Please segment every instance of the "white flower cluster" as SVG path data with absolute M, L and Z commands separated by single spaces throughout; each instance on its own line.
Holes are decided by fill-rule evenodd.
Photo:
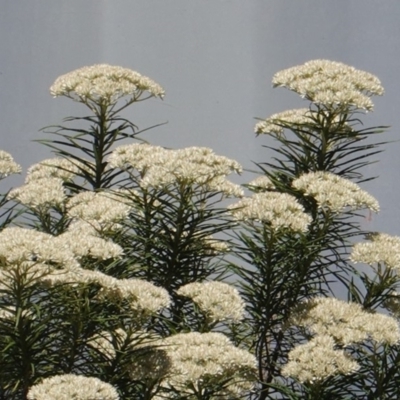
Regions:
M 81 220 L 76 220 L 71 223 L 66 231 L 57 237 L 57 239 L 63 242 L 73 253 L 79 259 L 87 257 L 94 258 L 101 260 L 104 260 L 112 258 L 120 258 L 123 253 L 123 248 L 110 240 L 102 238 L 92 224 Z
M 128 203 L 125 198 L 112 192 L 104 191 L 100 192 L 86 191 L 87 192 L 82 192 L 69 199 L 67 204 L 68 216 L 72 218 L 80 219 L 90 224 L 99 231 L 106 230 L 114 230 L 119 227 L 118 222 L 124 220 L 128 215 L 132 207 Z
M 74 177 L 78 175 L 81 170 L 86 169 L 86 166 L 82 163 L 76 160 L 67 158 L 53 158 L 51 159 L 47 159 L 33 165 L 29 168 L 27 172 L 26 183 L 29 183 L 33 181 L 37 181 L 44 178 L 58 178 L 65 182 L 72 181 Z
M 386 315 L 365 311 L 360 304 L 346 302 L 333 298 L 324 298 L 320 297 L 308 301 L 300 305 L 294 312 L 291 322 L 296 325 L 307 327 L 314 333 L 318 335 L 331 336 L 338 343 L 342 345 L 348 345 L 354 343 L 359 343 L 371 339 L 380 344 L 387 344 L 394 345 L 400 341 L 400 330 L 398 322 L 392 317 Z
M 359 366 L 357 362 L 353 360 L 342 350 L 335 349 L 335 342 L 332 337 L 323 335 L 315 337 L 305 344 L 297 346 L 288 353 L 289 361 L 282 369 L 282 375 L 287 376 L 291 376 L 301 383 L 308 382 L 313 383 L 317 381 L 321 381 L 331 376 L 339 374 L 348 375 L 358 370 Z
M 204 186 L 211 191 L 220 191 L 230 196 L 243 197 L 243 192 L 240 187 L 224 179 L 227 175 L 234 172 L 239 173 L 243 170 L 240 164 L 235 161 L 223 156 L 216 155 L 211 149 L 202 147 L 193 147 L 175 150 L 169 150 L 156 146 L 145 144 L 132 144 L 117 147 L 108 159 L 110 166 L 124 170 L 133 168 L 138 171 L 141 179 L 140 184 L 144 189 L 149 187 L 160 188 L 176 183 L 192 184 Z
M 339 107 L 372 110 L 373 106 L 371 99 L 371 95 L 382 95 L 384 90 L 378 78 L 370 73 L 356 69 L 343 63 L 326 60 L 312 60 L 302 65 L 283 70 L 275 74 L 272 81 L 274 86 L 285 87 L 297 93 L 301 96 L 317 104 L 320 104 L 328 108 Z
M 8 198 L 13 199 L 36 211 L 46 211 L 53 207 L 60 207 L 64 205 L 67 199 L 66 191 L 62 183 L 70 181 L 78 174 L 80 170 L 86 168 L 84 165 L 74 160 L 65 158 L 53 158 L 44 160 L 39 163 L 32 165 L 28 170 L 24 185 L 10 191 Z
M 396 290 L 391 290 L 389 294 L 390 294 L 390 297 L 386 300 L 384 304 L 387 309 L 389 310 L 392 315 L 398 319 L 400 318 L 400 292 L 394 291 Z
M 120 328 L 112 333 L 108 331 L 101 332 L 90 338 L 87 344 L 94 349 L 111 361 L 116 357 L 116 351 L 121 348 L 123 344 L 127 338 L 127 333 L 122 329 Z M 113 339 L 115 342 L 116 346 L 114 346 Z
M 211 282 L 192 283 L 182 286 L 177 293 L 182 296 L 190 298 L 196 303 L 200 310 L 205 313 L 212 322 L 219 322 L 229 320 L 236 322 L 242 320 L 244 316 L 245 306 L 244 302 L 240 296 L 238 290 L 234 287 L 228 284 L 222 282 L 210 281 Z
M 304 174 L 293 181 L 292 186 L 297 189 L 305 193 L 305 195 L 314 197 L 320 207 L 328 209 L 335 213 L 339 213 L 348 207 L 355 210 L 360 209 L 367 208 L 375 212 L 379 212 L 379 203 L 375 198 L 364 191 L 356 184 L 333 173 L 321 171 Z
M 48 286 L 52 287 L 59 285 L 68 285 L 75 286 L 78 284 L 90 284 L 94 283 L 99 284 L 97 283 L 108 276 L 98 271 L 94 271 L 78 267 L 79 268 L 69 269 L 66 268 L 62 269 L 56 269 L 51 271 L 41 278 L 41 282 Z
M 127 300 L 132 310 L 140 312 L 155 313 L 161 309 L 170 306 L 170 298 L 167 291 L 164 289 L 144 280 L 138 279 L 117 279 L 110 276 L 105 276 L 98 280 L 98 282 L 101 286 L 101 290 L 99 294 L 99 298 L 105 298 L 112 302 L 119 302 L 123 300 Z
M 188 394 L 203 387 L 225 383 L 222 388 L 220 386 L 221 395 L 230 393 L 233 398 L 252 388 L 255 381 L 255 373 L 256 361 L 253 355 L 246 351 L 235 347 L 224 334 L 214 332 L 206 333 L 191 332 L 178 334 L 165 338 L 163 343 L 172 363 L 171 372 L 163 386 L 172 387 Z
M 104 356 L 110 364 L 116 357 L 118 351 L 129 352 L 134 350 L 134 356 L 129 364 L 124 365 L 133 380 L 148 381 L 154 382 L 159 381 L 167 375 L 171 366 L 170 360 L 159 336 L 153 333 L 139 330 L 133 333 L 128 337 L 127 332 L 120 328 L 112 332 L 106 331 L 101 332 L 90 338 L 87 343 L 91 348 Z
M 202 239 L 201 240 L 206 254 L 215 255 L 221 253 L 227 252 L 229 249 L 229 245 L 225 242 L 221 240 L 215 239 L 212 235 L 208 235 L 208 236 Z
M 339 131 L 346 134 L 350 133 L 353 130 L 350 124 L 340 119 L 340 114 L 335 115 L 332 119 L 332 114 L 326 110 L 318 110 L 318 112 L 307 108 L 303 108 L 299 109 L 294 109 L 285 111 L 271 115 L 270 117 L 256 124 L 254 129 L 256 134 L 273 134 L 278 136 L 282 135 L 286 128 L 290 129 L 291 128 L 304 133 L 310 133 L 313 131 L 318 131 L 323 128 L 336 133 Z M 308 139 L 313 140 L 313 136 L 309 136 Z
M 15 162 L 12 156 L 8 153 L 2 150 L 0 150 L 0 179 L 2 179 L 10 175 L 20 173 L 22 169 L 20 165 L 16 163 Z
M 306 214 L 301 204 L 291 195 L 283 193 L 269 192 L 263 193 L 255 193 L 252 197 L 244 199 L 235 204 L 229 206 L 230 212 L 235 219 L 244 221 L 249 220 L 263 221 L 269 223 L 274 230 L 287 229 L 296 232 L 306 232 L 312 220 L 310 216 Z
M 78 235 L 73 231 L 68 231 L 56 237 L 36 230 L 14 227 L 10 227 L 0 232 L 0 260 L 5 270 L 19 268 L 32 279 L 51 285 L 63 283 L 87 283 L 97 281 L 107 281 L 108 276 L 96 271 L 90 271 L 81 268 L 77 259 L 86 256 L 102 259 L 114 258 L 122 255 L 122 247 L 89 233 L 82 234 L 82 230 Z M 13 277 L 2 273 L 2 279 L 9 281 Z
M 261 175 L 248 183 L 247 185 L 249 186 L 251 190 L 256 191 L 254 190 L 260 191 L 264 191 L 272 189 L 275 189 L 275 187 L 271 180 L 267 176 L 263 175 Z
M 117 304 L 123 301 L 127 301 L 131 310 L 137 312 L 150 314 L 158 312 L 161 309 L 170 306 L 170 298 L 166 290 L 156 286 L 149 282 L 139 279 L 118 279 L 98 271 L 93 271 L 81 268 L 76 268 L 73 270 L 56 270 L 42 278 L 44 282 L 51 286 L 62 284 L 97 284 L 100 288 L 96 298 L 101 301 L 106 300 Z
M 370 241 L 355 244 L 352 249 L 351 257 L 351 261 L 355 263 L 363 263 L 371 265 L 382 263 L 388 267 L 394 269 L 400 273 L 400 237 L 396 236 L 391 236 L 387 234 L 379 233 L 370 236 Z
M 45 212 L 53 207 L 61 207 L 65 202 L 67 198 L 62 178 L 45 177 L 44 178 L 30 181 L 21 187 L 11 190 L 7 198 L 15 200 L 38 212 Z
M 114 168 L 118 168 L 122 170 L 126 170 L 132 168 L 136 169 L 142 177 L 153 164 L 163 164 L 167 158 L 167 150 L 159 146 L 155 146 L 144 143 L 139 144 L 134 142 L 134 144 L 124 145 L 117 147 L 108 158 L 108 165 Z
M 256 134 L 262 134 L 273 133 L 278 135 L 282 134 L 284 130 L 284 126 L 295 125 L 300 125 L 310 124 L 313 120 L 309 118 L 312 114 L 308 108 L 302 108 L 300 109 L 295 109 L 289 110 L 271 115 L 269 118 L 256 124 L 254 129 Z
M 139 99 L 143 92 L 148 92 L 153 96 L 163 98 L 165 92 L 161 86 L 149 78 L 142 75 L 135 71 L 117 66 L 112 66 L 105 64 L 97 64 L 99 65 L 87 66 L 58 77 L 50 89 L 50 93 L 55 97 L 62 96 L 73 98 L 85 103 L 89 100 L 97 103 L 106 104 L 112 104 L 116 102 L 121 98 L 125 96 L 131 96 L 133 100 Z
M 30 388 L 26 398 L 29 400 L 110 400 L 119 400 L 119 396 L 116 389 L 113 386 L 94 377 L 88 377 L 71 374 L 67 374 L 63 375 L 56 375 L 46 379 Z
M 73 269 L 79 266 L 72 251 L 61 241 L 52 235 L 41 232 L 35 230 L 16 227 L 9 227 L 0 232 L 0 260 L 6 265 L 13 265 L 23 263 L 33 263 L 47 264 L 51 265 L 56 264 L 64 268 L 69 268 Z

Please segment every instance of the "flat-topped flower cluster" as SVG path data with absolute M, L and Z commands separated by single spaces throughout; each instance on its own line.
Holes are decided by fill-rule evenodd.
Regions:
M 111 66 L 107 64 L 100 64 L 81 68 L 61 76 L 53 84 L 50 89 L 50 93 L 54 96 L 66 96 L 84 102 L 91 101 L 108 105 L 114 103 L 120 98 L 125 96 L 129 96 L 133 99 L 138 100 L 143 93 L 147 92 L 152 96 L 163 98 L 165 93 L 163 88 L 153 80 L 136 72 L 129 69 L 116 66 Z
M 294 377 L 300 382 L 317 382 L 338 374 L 347 375 L 354 373 L 359 369 L 358 363 L 344 350 L 344 346 L 360 343 L 370 339 L 379 344 L 397 345 L 400 340 L 400 328 L 398 322 L 390 316 L 364 310 L 361 305 L 342 301 L 335 298 L 325 298 L 319 297 L 300 304 L 293 312 L 290 323 L 300 326 L 305 327 L 315 335 L 309 342 L 297 346 L 289 352 L 289 362 L 283 367 L 282 375 Z
M 366 208 L 376 212 L 379 212 L 379 203 L 375 198 L 364 191 L 356 184 L 349 180 L 332 173 L 324 171 L 306 173 L 293 181 L 292 186 L 298 190 L 302 191 L 305 195 L 314 197 L 321 208 L 326 208 L 335 213 L 339 213 L 348 207 L 355 210 Z
M 289 68 L 276 73 L 271 81 L 275 87 L 284 87 L 299 94 L 300 96 L 317 104 L 323 105 L 328 108 L 335 107 L 353 107 L 357 109 L 363 109 L 368 111 L 373 109 L 373 104 L 370 98 L 373 95 L 383 95 L 384 90 L 379 79 L 374 75 L 339 62 L 335 62 L 327 60 L 312 60 L 302 65 Z
M 202 147 L 192 147 L 175 150 L 170 150 L 147 144 L 130 144 L 116 148 L 108 160 L 110 167 L 131 171 L 136 171 L 139 175 L 139 183 L 142 188 L 161 188 L 173 184 L 181 184 L 202 186 L 209 191 L 222 192 L 228 196 L 243 197 L 243 191 L 240 187 L 227 180 L 226 176 L 232 173 L 242 173 L 242 166 L 237 162 L 224 156 L 216 155 L 211 149 Z
M 243 199 L 229 207 L 231 213 L 235 219 L 242 221 L 246 221 L 250 220 L 266 222 L 275 230 L 286 229 L 296 232 L 306 232 L 312 220 L 310 216 L 306 214 L 303 206 L 293 196 L 283 193 L 271 192 L 255 193 L 252 197 Z
M 12 156 L 8 153 L 2 150 L 0 150 L 0 179 L 2 179 L 10 175 L 20 173 L 22 169 L 20 165 L 15 162 Z

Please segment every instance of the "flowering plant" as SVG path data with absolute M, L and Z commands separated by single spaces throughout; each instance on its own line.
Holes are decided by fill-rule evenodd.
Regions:
M 57 155 L 28 168 L 25 184 L 6 193 L 1 199 L 0 262 L 0 399 L 24 400 L 73 399 L 91 400 L 144 399 L 208 400 L 225 399 L 327 399 L 337 398 L 370 399 L 399 397 L 399 265 L 400 238 L 362 231 L 358 220 L 364 210 L 379 212 L 379 202 L 360 187 L 366 179 L 361 172 L 383 143 L 367 142 L 385 127 L 360 128 L 360 114 L 373 109 L 372 96 L 384 94 L 377 77 L 335 61 L 316 60 L 276 73 L 272 84 L 296 92 L 310 105 L 306 108 L 287 111 L 258 122 L 255 128 L 257 135 L 265 134 L 278 144 L 268 144 L 277 153 L 275 160 L 257 164 L 260 175 L 242 187 L 228 180 L 231 173 L 242 173 L 242 165 L 205 147 L 166 149 L 140 140 L 137 126 L 120 114 L 129 106 L 152 97 L 163 99 L 164 91 L 155 81 L 131 70 L 103 64 L 78 69 L 56 79 L 50 90 L 53 97 L 64 96 L 82 104 L 90 110 L 89 116 L 66 118 L 67 125 L 46 128 L 51 137 L 41 141 Z M 22 170 L 8 153 L 0 150 L 0 178 Z M 347 301 L 337 298 L 338 287 L 348 293 Z M 356 263 L 366 264 L 370 270 L 364 273 Z

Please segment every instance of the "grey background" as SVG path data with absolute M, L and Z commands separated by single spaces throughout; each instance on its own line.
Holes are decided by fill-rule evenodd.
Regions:
M 1 125 L 0 148 L 10 152 L 25 169 L 32 164 L 50 156 L 49 150 L 30 141 L 45 136 L 37 131 L 47 125 L 61 123 L 62 117 L 87 115 L 85 107 L 63 98 L 53 99 L 47 90 L 58 76 L 80 67 L 97 63 L 106 63 L 131 68 L 155 80 L 166 89 L 165 101 L 151 100 L 129 108 L 124 115 L 142 128 L 168 121 L 165 125 L 147 133 L 144 137 L 151 143 L 170 147 L 201 146 L 212 147 L 216 152 L 238 160 L 247 168 L 252 168 L 252 161 L 268 160 L 270 154 L 260 146 L 273 143 L 267 136 L 256 138 L 253 132 L 256 117 L 267 117 L 273 113 L 305 105 L 298 96 L 284 89 L 272 89 L 270 81 L 275 72 L 313 59 L 322 58 L 343 62 L 375 74 L 381 79 L 386 91 L 385 97 L 375 99 L 375 111 L 362 117 L 366 126 L 391 125 L 391 129 L 379 139 L 390 141 L 398 141 L 400 101 L 400 2 L 396 0 L 194 0 L 75 0 L 61 1 L 39 0 L 1 0 L 0 21 L 0 111 Z M 400 215 L 399 194 L 400 142 L 387 145 L 379 163 L 368 168 L 367 175 L 380 175 L 378 179 L 364 186 L 381 202 L 380 215 L 365 218 L 365 228 L 400 235 L 398 224 Z M 0 188 L 22 184 L 22 176 L 5 180 Z M 246 173 L 236 182 L 246 182 L 253 177 Z

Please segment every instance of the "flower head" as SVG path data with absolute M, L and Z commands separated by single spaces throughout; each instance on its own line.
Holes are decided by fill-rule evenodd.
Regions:
M 127 333 L 122 329 L 120 328 L 112 332 L 107 331 L 103 331 L 95 335 L 89 339 L 88 344 L 91 348 L 100 353 L 109 360 L 115 359 L 117 353 L 116 351 L 120 349 L 126 340 L 127 338 Z
M 75 268 L 78 264 L 73 253 L 64 242 L 60 241 L 57 237 L 41 232 L 35 230 L 16 227 L 9 227 L 0 232 L 0 259 L 7 265 L 11 265 L 26 262 L 35 262 L 52 265 L 57 263 L 60 267 L 69 268 Z
M 26 183 L 30 183 L 30 182 L 45 178 L 58 178 L 66 182 L 71 181 L 81 170 L 86 168 L 84 164 L 76 160 L 65 158 L 53 158 L 51 159 L 47 159 L 40 162 L 31 166 L 27 172 Z
M 71 218 L 78 218 L 91 224 L 100 230 L 104 229 L 106 230 L 115 228 L 117 223 L 127 217 L 131 208 L 124 197 L 112 192 L 97 192 L 88 191 L 84 192 L 81 192 L 70 199 L 67 204 L 68 214 Z
M 270 178 L 264 175 L 262 175 L 254 179 L 247 184 L 252 191 L 256 192 L 260 192 L 266 191 L 271 189 L 275 189 L 275 187 L 273 183 Z
M 65 269 L 54 271 L 46 276 L 41 280 L 50 286 L 69 284 L 94 284 L 100 288 L 96 298 L 101 301 L 106 300 L 116 304 L 126 302 L 132 311 L 148 314 L 153 314 L 170 305 L 170 297 L 165 289 L 158 287 L 147 281 L 139 279 L 118 279 L 98 271 L 94 271 L 82 268 L 76 268 L 72 270 Z
M 241 298 L 237 289 L 232 286 L 222 282 L 212 281 L 214 282 L 192 283 L 182 286 L 177 293 L 182 296 L 191 298 L 198 306 L 213 322 L 231 320 L 238 322 L 244 318 L 244 302 Z
M 39 383 L 31 387 L 26 398 L 29 400 L 105 400 L 119 400 L 119 396 L 115 388 L 109 384 L 94 377 L 88 377 L 71 374 L 67 374 L 63 375 L 57 375 L 43 380 Z
M 55 238 L 60 241 L 66 244 L 78 259 L 85 258 L 87 257 L 102 260 L 113 258 L 120 258 L 123 253 L 123 249 L 117 244 L 109 240 L 100 237 L 98 231 L 91 225 L 83 221 L 73 221 L 65 232 Z M 80 240 L 76 240 L 78 236 Z
M 49 177 L 30 181 L 26 184 L 10 191 L 8 198 L 13 199 L 36 211 L 46 211 L 53 207 L 60 207 L 66 202 L 67 198 L 62 179 L 54 177 Z
M 289 362 L 283 368 L 281 373 L 285 376 L 291 376 L 301 383 L 306 382 L 312 383 L 316 381 L 321 381 L 331 376 L 339 374 L 348 375 L 360 368 L 356 361 L 352 360 L 350 356 L 346 355 L 343 350 L 334 349 L 335 345 L 334 339 L 329 336 L 321 335 L 323 336 L 317 336 L 305 344 L 299 345 L 289 352 Z
M 299 125 L 310 124 L 313 120 L 309 117 L 312 115 L 310 110 L 306 108 L 297 109 L 289 110 L 271 115 L 269 118 L 256 124 L 255 129 L 256 134 L 262 134 L 273 133 L 278 135 L 283 134 L 284 126 L 289 125 Z
M 223 192 L 226 196 L 236 196 L 240 197 L 244 194 L 240 187 L 225 179 L 227 175 L 234 172 L 239 173 L 242 171 L 241 165 L 236 161 L 223 156 L 217 155 L 209 148 L 201 147 L 192 147 L 175 150 L 168 150 L 157 146 L 153 146 L 146 144 L 132 144 L 118 147 L 109 158 L 110 166 L 119 168 L 124 170 L 131 169 L 136 170 L 140 176 L 140 185 L 144 188 L 161 188 L 175 183 L 182 184 L 190 184 L 204 187 L 211 191 Z
M 125 96 L 130 96 L 132 100 L 138 100 L 144 92 L 148 92 L 152 96 L 163 98 L 164 92 L 161 86 L 149 78 L 129 69 L 105 64 L 96 65 L 83 67 L 66 74 L 58 77 L 50 89 L 51 94 L 55 97 L 60 96 L 70 97 L 82 102 L 92 101 L 96 103 L 109 104 L 115 103 L 121 98 Z
M 272 81 L 274 86 L 285 87 L 297 93 L 301 96 L 317 104 L 323 105 L 328 108 L 337 107 L 364 109 L 368 111 L 373 109 L 373 104 L 370 98 L 373 95 L 382 95 L 384 90 L 378 78 L 370 73 L 356 69 L 343 63 L 326 60 L 312 60 L 302 65 L 283 70 L 275 74 Z
M 305 195 L 314 197 L 321 208 L 326 208 L 335 213 L 339 213 L 348 207 L 356 210 L 366 208 L 376 212 L 379 212 L 379 204 L 376 199 L 363 190 L 356 184 L 347 179 L 342 178 L 335 174 L 323 171 L 306 173 L 293 181 L 292 186 L 297 189 L 305 193 Z
M 100 297 L 116 303 L 127 300 L 132 310 L 149 313 L 156 313 L 161 309 L 170 306 L 170 298 L 167 291 L 164 289 L 156 286 L 151 283 L 141 279 L 117 279 L 107 275 L 103 274 L 97 279 L 97 283 L 101 285 Z
M 370 241 L 368 242 L 357 243 L 352 247 L 351 260 L 355 263 L 363 263 L 371 265 L 382 263 L 388 267 L 400 271 L 400 237 L 396 236 L 392 236 L 382 233 L 376 233 L 369 237 Z
M 12 156 L 8 153 L 2 150 L 0 150 L 0 179 L 2 179 L 10 175 L 20 173 L 22 169 L 20 165 L 14 162 L 14 160 Z
M 342 119 L 340 114 L 332 114 L 329 110 L 319 109 L 318 111 L 307 108 L 302 108 L 300 109 L 294 109 L 285 111 L 271 115 L 270 117 L 257 123 L 254 130 L 257 135 L 262 134 L 271 134 L 279 137 L 283 135 L 285 129 L 291 129 L 296 131 L 297 133 L 308 134 L 307 139 L 311 141 L 315 141 L 315 138 L 310 134 L 314 132 L 319 132 L 323 129 L 325 130 L 328 128 L 330 132 L 339 133 L 346 135 L 354 131 L 349 123 Z
M 164 339 L 163 343 L 172 363 L 170 374 L 163 386 L 172 387 L 188 393 L 192 391 L 193 387 L 198 390 L 205 385 L 211 387 L 215 384 L 221 394 L 235 394 L 234 398 L 243 392 L 252 388 L 255 380 L 255 357 L 244 350 L 235 347 L 224 334 L 214 332 L 206 333 L 191 332 L 173 335 Z M 226 383 L 221 387 L 222 382 Z
M 395 344 L 400 341 L 400 329 L 396 320 L 389 316 L 381 314 L 369 312 L 363 309 L 361 305 L 354 303 L 350 303 L 333 298 L 327 298 L 320 297 L 311 300 L 299 305 L 293 314 L 292 321 L 295 325 L 303 326 L 308 328 L 317 335 L 328 335 L 335 339 L 337 343 L 344 345 L 363 342 L 369 338 L 379 343 Z
M 303 232 L 307 231 L 308 227 L 312 220 L 310 216 L 306 214 L 301 204 L 292 196 L 288 194 L 272 192 L 255 193 L 252 197 L 243 199 L 229 207 L 231 213 L 236 220 L 252 220 L 261 221 L 269 223 L 274 230 L 284 229 L 288 229 L 295 232 Z

